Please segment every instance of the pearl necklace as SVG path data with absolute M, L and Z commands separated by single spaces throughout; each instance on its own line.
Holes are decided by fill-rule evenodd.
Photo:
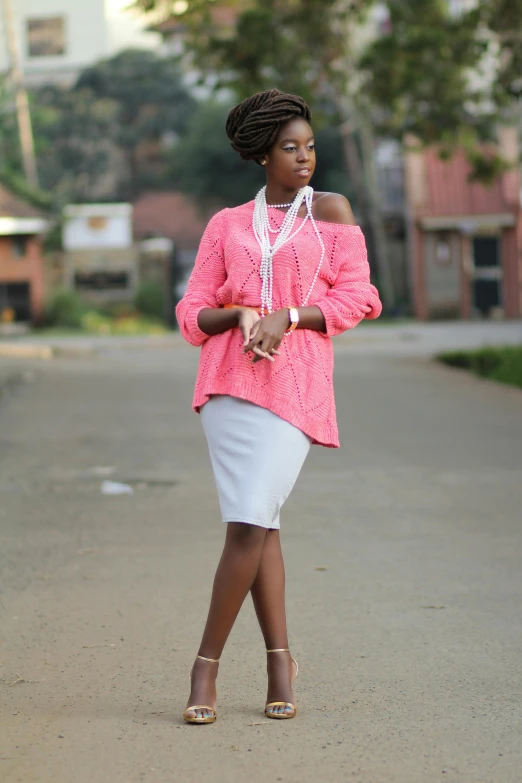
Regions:
M 310 218 L 321 248 L 321 256 L 311 284 L 307 294 L 300 306 L 306 306 L 319 274 L 326 250 L 312 213 L 313 189 L 309 186 L 305 186 L 298 191 L 285 216 L 280 229 L 272 229 L 269 222 L 268 209 L 266 201 L 266 185 L 256 195 L 252 222 L 254 233 L 261 249 L 260 277 L 262 282 L 261 291 L 261 314 L 264 315 L 272 312 L 273 285 L 273 258 L 276 252 L 286 243 L 295 237 Z M 306 203 L 307 213 L 298 228 L 294 230 L 296 220 L 303 201 Z M 274 244 L 271 245 L 270 232 L 277 234 Z
M 276 209 L 286 208 L 291 206 L 291 201 L 290 203 L 280 204 L 267 204 L 267 207 L 273 209 L 278 208 Z

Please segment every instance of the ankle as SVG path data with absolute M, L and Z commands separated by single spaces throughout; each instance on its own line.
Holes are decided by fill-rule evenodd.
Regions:
M 196 674 L 200 677 L 211 679 L 215 679 L 217 675 L 219 666 L 219 662 L 215 660 L 210 661 L 198 656 L 195 659 L 192 669 L 192 674 Z

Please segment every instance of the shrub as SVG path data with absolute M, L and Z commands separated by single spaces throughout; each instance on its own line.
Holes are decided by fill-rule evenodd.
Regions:
M 81 325 L 84 330 L 90 333 L 101 334 L 112 334 L 112 326 L 110 318 L 99 312 L 90 309 L 89 311 L 85 312 L 81 320 Z
M 82 324 L 82 319 L 87 309 L 86 306 L 76 292 L 66 289 L 59 289 L 52 297 L 47 308 L 46 319 L 50 325 L 72 328 L 81 328 Z
M 440 354 L 437 358 L 441 361 L 451 366 L 469 370 L 477 375 L 508 384 L 522 387 L 522 346 L 509 346 L 507 347 L 487 347 L 472 351 L 457 351 Z
M 165 316 L 165 294 L 161 285 L 154 282 L 148 282 L 140 285 L 135 297 L 135 307 L 143 315 L 164 320 Z

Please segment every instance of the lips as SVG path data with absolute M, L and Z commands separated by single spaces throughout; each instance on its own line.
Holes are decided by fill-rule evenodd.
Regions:
M 310 175 L 310 169 L 308 168 L 301 168 L 303 169 L 296 170 L 295 174 L 296 173 L 299 176 L 305 177 Z

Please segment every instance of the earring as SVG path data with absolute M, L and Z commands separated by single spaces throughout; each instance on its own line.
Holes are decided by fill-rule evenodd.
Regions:
M 266 160 L 262 160 L 261 163 L 261 165 L 265 166 L 267 163 L 267 161 Z

